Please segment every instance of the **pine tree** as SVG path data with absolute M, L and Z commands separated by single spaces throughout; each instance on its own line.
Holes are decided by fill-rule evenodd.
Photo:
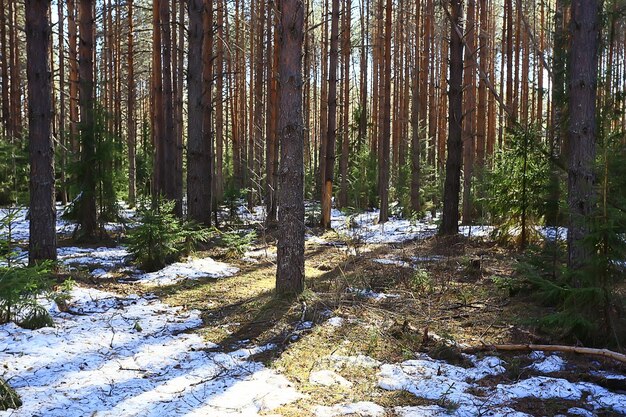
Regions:
M 48 16 L 49 0 L 26 0 L 27 67 L 29 107 L 29 128 L 28 132 L 30 159 L 30 216 L 29 263 L 34 264 L 42 260 L 56 260 L 56 213 L 55 209 L 54 150 L 51 133 L 52 112 L 51 103 L 52 89 L 50 76 L 48 47 L 51 36 L 51 29 Z
M 280 48 L 279 67 L 279 120 L 278 129 L 281 146 L 281 155 L 279 171 L 279 234 L 277 260 L 276 292 L 280 295 L 297 294 L 302 292 L 304 288 L 304 200 L 303 143 L 304 135 L 302 117 L 302 55 L 304 15 L 304 8 L 301 0 L 280 0 L 279 5 L 280 14 L 279 35 Z

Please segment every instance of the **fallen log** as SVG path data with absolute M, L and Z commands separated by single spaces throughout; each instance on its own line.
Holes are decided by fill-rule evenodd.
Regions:
M 561 345 L 547 345 L 525 344 L 509 344 L 491 345 L 482 343 L 484 344 L 481 346 L 475 346 L 463 349 L 463 352 L 468 353 L 472 353 L 480 351 L 492 350 L 503 351 L 545 351 L 550 352 L 573 353 L 585 355 L 597 356 L 611 359 L 626 364 L 626 355 L 606 349 L 601 349 Z

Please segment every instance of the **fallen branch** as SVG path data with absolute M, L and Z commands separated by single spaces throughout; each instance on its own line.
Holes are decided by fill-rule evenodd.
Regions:
M 606 349 L 599 349 L 582 347 L 559 345 L 546 345 L 524 344 L 515 344 L 493 345 L 484 344 L 481 346 L 477 346 L 463 349 L 464 352 L 469 353 L 488 350 L 509 351 L 542 351 L 568 353 L 573 353 L 585 355 L 597 356 L 612 359 L 622 363 L 626 363 L 626 355 Z

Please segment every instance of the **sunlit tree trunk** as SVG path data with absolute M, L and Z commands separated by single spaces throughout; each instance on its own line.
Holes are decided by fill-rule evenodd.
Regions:
M 54 149 L 51 133 L 52 111 L 51 103 L 52 89 L 47 49 L 51 38 L 51 29 L 48 17 L 49 0 L 26 0 L 26 26 L 29 127 L 28 131 L 30 163 L 30 197 L 29 212 L 30 216 L 29 229 L 29 263 L 34 264 L 41 260 L 56 260 L 56 219 L 55 202 Z
M 336 150 L 337 112 L 337 80 L 338 58 L 339 30 L 339 0 L 332 0 L 331 23 L 328 89 L 328 121 L 326 137 L 326 147 L 324 169 L 324 179 L 322 185 L 322 227 L 330 229 L 331 208 Z
M 79 62 L 79 88 L 81 153 L 81 177 L 80 220 L 82 237 L 87 240 L 93 239 L 97 226 L 96 195 L 96 180 L 93 165 L 95 161 L 94 87 L 94 15 L 93 0 L 79 0 L 79 25 L 80 33 Z
M 281 145 L 281 153 L 279 177 L 279 234 L 277 259 L 276 293 L 280 295 L 299 294 L 304 290 L 304 196 L 302 100 L 302 65 L 303 23 L 304 17 L 302 0 L 280 0 L 279 40 L 281 44 L 279 62 L 279 117 L 278 128 Z

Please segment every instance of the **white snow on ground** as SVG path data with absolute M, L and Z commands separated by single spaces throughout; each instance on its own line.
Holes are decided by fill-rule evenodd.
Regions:
M 493 226 L 483 225 L 478 225 L 476 226 L 459 226 L 459 233 L 467 237 L 486 238 L 490 236 L 495 229 Z
M 547 356 L 543 361 L 534 363 L 529 367 L 532 369 L 544 373 L 559 372 L 565 368 L 566 363 L 560 356 L 556 355 Z
M 179 262 L 171 264 L 160 270 L 149 273 L 140 274 L 133 277 L 136 281 L 157 285 L 169 285 L 187 279 L 195 279 L 207 277 L 214 278 L 219 278 L 231 276 L 237 273 L 239 269 L 226 263 L 214 261 L 211 257 L 197 259 L 189 259 L 185 262 Z
M 277 253 L 271 248 L 259 248 L 261 249 L 250 250 L 246 251 L 241 259 L 243 261 L 251 263 L 257 263 L 265 261 L 276 261 L 277 257 Z
M 373 263 L 374 262 L 385 265 L 392 265 L 405 268 L 412 268 L 412 265 L 408 262 L 397 259 L 383 258 L 379 258 L 377 259 L 373 259 Z
M 130 296 L 122 298 L 114 294 L 91 289 L 76 288 L 72 292 L 73 301 L 70 314 L 51 308 L 56 327 L 30 331 L 11 324 L 0 325 L 0 359 L 2 374 L 17 391 L 23 400 L 23 406 L 16 411 L 0 412 L 0 416 L 42 416 L 57 417 L 110 416 L 256 416 L 261 412 L 295 400 L 301 396 L 284 377 L 258 363 L 247 360 L 250 355 L 267 348 L 245 349 L 230 353 L 208 353 L 202 349 L 216 346 L 203 341 L 198 335 L 180 332 L 202 324 L 199 312 L 170 307 L 155 299 Z
M 343 325 L 344 321 L 345 320 L 341 317 L 331 317 L 327 322 L 330 326 L 335 327 L 340 327 Z
M 23 242 L 29 240 L 29 220 L 26 218 L 28 214 L 28 209 L 20 207 L 21 208 L 0 208 L 0 221 L 10 214 L 8 213 L 15 212 L 16 217 L 11 226 L 11 240 L 14 242 Z M 57 214 L 57 219 L 56 230 L 58 234 L 72 234 L 75 225 L 61 218 L 63 207 L 59 205 L 56 206 Z M 9 227 L 0 227 L 0 239 L 8 239 Z
M 247 224 L 260 223 L 266 222 L 267 215 L 266 206 L 255 206 L 249 209 L 246 204 L 242 204 L 237 207 L 237 215 L 241 221 Z
M 346 404 L 339 404 L 331 407 L 325 406 L 320 406 L 316 407 L 315 412 L 316 417 L 332 417 L 348 415 L 354 415 L 362 417 L 383 417 L 385 414 L 385 409 L 377 404 L 370 402 L 356 402 L 358 403 Z
M 347 291 L 356 295 L 359 297 L 371 299 L 375 301 L 379 301 L 387 299 L 395 299 L 400 298 L 400 294 L 393 294 L 379 293 L 374 291 L 370 289 L 348 288 Z
M 400 417 L 446 417 L 459 415 L 452 411 L 455 405 L 451 403 L 450 410 L 437 405 L 423 406 L 394 407 L 394 412 Z M 498 416 L 501 417 L 533 417 L 525 413 L 518 412 L 507 407 L 500 407 L 496 410 L 480 410 L 484 413 L 476 415 L 490 417 Z
M 396 218 L 391 218 L 386 223 L 378 224 L 379 210 L 374 210 L 350 216 L 347 216 L 337 209 L 333 209 L 331 213 L 331 227 L 340 234 L 346 235 L 354 241 L 371 244 L 394 243 L 398 243 L 418 238 L 423 238 L 431 236 L 436 233 L 437 227 L 435 223 L 414 221 Z
M 60 247 L 57 251 L 58 259 L 67 265 L 97 265 L 103 268 L 109 269 L 124 265 L 127 258 L 130 254 L 125 246 L 112 247 L 114 248 L 104 247 L 100 247 L 95 249 L 91 248 L 67 247 Z
M 0 221 L 6 217 L 12 211 L 16 211 L 16 218 L 11 227 L 11 240 L 14 242 L 26 242 L 29 238 L 29 231 L 28 208 L 18 207 L 16 208 L 0 208 Z M 57 234 L 64 235 L 71 235 L 74 231 L 76 227 L 75 223 L 63 219 L 62 216 L 66 208 L 60 204 L 56 204 L 56 209 L 57 215 L 56 230 Z M 134 219 L 136 214 L 135 210 L 128 208 L 125 204 L 121 204 L 120 215 L 124 222 L 134 223 Z M 118 232 L 126 229 L 124 223 L 106 223 L 104 226 L 105 230 L 111 232 Z M 0 239 L 6 239 L 8 236 L 8 227 L 0 227 Z
M 464 368 L 433 359 L 423 354 L 421 359 L 405 361 L 399 364 L 385 364 L 380 367 L 378 387 L 389 390 L 404 390 L 412 393 L 418 397 L 454 405 L 454 411 L 447 414 L 437 408 L 431 407 L 426 410 L 409 408 L 402 409 L 400 415 L 405 417 L 451 415 L 459 417 L 467 417 L 479 415 L 500 416 L 525 416 L 506 407 L 516 400 L 533 397 L 542 400 L 555 399 L 582 400 L 595 409 L 610 409 L 618 413 L 626 413 L 626 395 L 613 393 L 595 384 L 584 382 L 573 383 L 561 378 L 552 378 L 544 376 L 536 376 L 510 384 L 498 384 L 493 392 L 488 392 L 474 383 L 489 375 L 497 375 L 504 372 L 503 362 L 499 358 L 487 357 L 480 360 L 470 355 L 466 356 L 474 363 L 472 367 Z

